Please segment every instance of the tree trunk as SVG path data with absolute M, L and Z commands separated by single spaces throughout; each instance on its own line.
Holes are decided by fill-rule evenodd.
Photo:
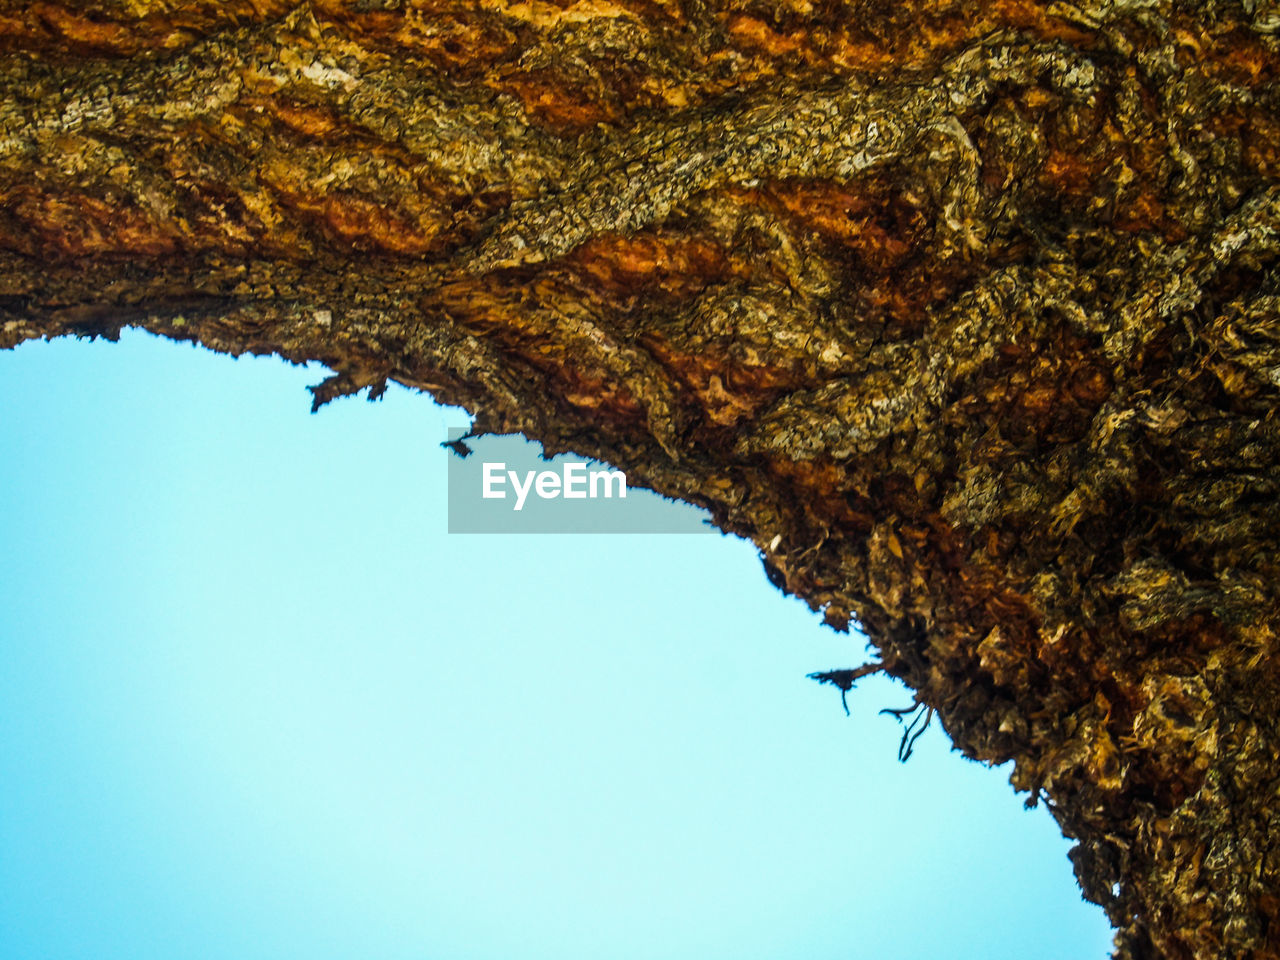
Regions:
M 1280 7 L 1262 0 L 1037 3 L 1032 0 L 715 0 L 312 0 L 0 0 L 0 347 L 64 334 L 113 336 L 126 324 L 225 351 L 324 361 L 335 374 L 315 389 L 315 403 L 395 380 L 475 412 L 478 431 L 515 432 L 624 467 L 632 481 L 709 508 L 719 526 L 757 542 L 773 578 L 842 629 L 856 618 L 889 674 L 905 679 L 969 758 L 1015 762 L 1013 785 L 1047 803 L 1068 837 L 1083 894 L 1108 909 L 1121 958 L 1280 957 L 1280 676 L 1277 672 L 1280 394 Z

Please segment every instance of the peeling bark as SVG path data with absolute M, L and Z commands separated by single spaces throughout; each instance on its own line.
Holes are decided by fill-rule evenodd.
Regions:
M 907 682 L 969 758 L 1015 762 L 1013 785 L 1046 802 L 1069 838 L 1083 894 L 1108 909 L 1121 958 L 1280 957 L 1280 676 L 1277 672 L 1280 392 L 1280 7 L 1260 0 L 1114 2 L 733 0 L 480 0 L 227 0 L 0 1 L 0 348 L 38 337 L 115 334 L 127 324 L 222 351 L 324 361 L 335 375 L 314 389 L 316 404 L 395 380 L 475 412 L 478 431 L 515 432 L 624 467 L 633 481 L 708 508 L 721 528 L 756 541 L 778 580 L 841 629 L 856 619 L 889 672 Z

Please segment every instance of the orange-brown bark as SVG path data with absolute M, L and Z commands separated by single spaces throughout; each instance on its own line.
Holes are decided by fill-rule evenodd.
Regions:
M 839 627 L 864 627 L 887 671 L 908 681 L 968 757 L 1015 762 L 1014 785 L 1047 803 L 1070 837 L 1083 893 L 1109 910 L 1121 958 L 1280 957 L 1277 579 L 1280 575 L 1280 324 L 1280 14 L 1270 3 L 796 2 L 316 0 L 310 3 L 179 0 L 0 1 L 0 347 L 43 336 L 108 334 L 129 323 L 221 350 L 325 361 L 336 373 L 315 389 L 317 403 L 396 380 L 473 410 L 480 430 L 513 431 L 613 462 L 661 492 L 707 506 L 722 528 L 754 539 L 777 580 Z

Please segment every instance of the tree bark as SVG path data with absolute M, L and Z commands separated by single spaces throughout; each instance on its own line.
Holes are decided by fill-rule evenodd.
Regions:
M 394 380 L 474 412 L 478 431 L 515 432 L 624 467 L 631 481 L 708 508 L 719 525 L 760 545 L 772 577 L 842 629 L 856 619 L 888 672 L 907 681 L 967 757 L 1014 764 L 1013 786 L 1046 803 L 1069 838 L 1081 890 L 1112 918 L 1119 958 L 1280 958 L 1280 676 L 1277 672 L 1280 393 L 1280 10 L 1274 2 L 951 0 L 529 0 L 222 0 L 0 1 L 0 348 L 38 337 L 115 334 L 127 324 L 222 351 L 324 361 L 335 374 L 314 389 L 316 404 Z

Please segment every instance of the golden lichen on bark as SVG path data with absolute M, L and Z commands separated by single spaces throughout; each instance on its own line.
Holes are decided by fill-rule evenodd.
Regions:
M 1280 741 L 1276 635 L 1280 472 L 1280 237 L 1280 8 L 1262 0 L 1112 2 L 747 0 L 480 0 L 80 0 L 0 3 L 0 348 L 38 337 L 115 334 L 126 323 L 230 353 L 272 353 L 331 366 L 316 403 L 395 380 L 473 410 L 479 430 L 512 431 L 623 466 L 634 480 L 709 508 L 719 525 L 760 544 L 777 579 L 842 629 L 856 617 L 891 673 L 911 684 L 967 757 L 1014 764 L 1013 784 L 1047 803 L 1069 837 L 1081 889 L 1113 919 L 1119 958 L 1280 957 Z

